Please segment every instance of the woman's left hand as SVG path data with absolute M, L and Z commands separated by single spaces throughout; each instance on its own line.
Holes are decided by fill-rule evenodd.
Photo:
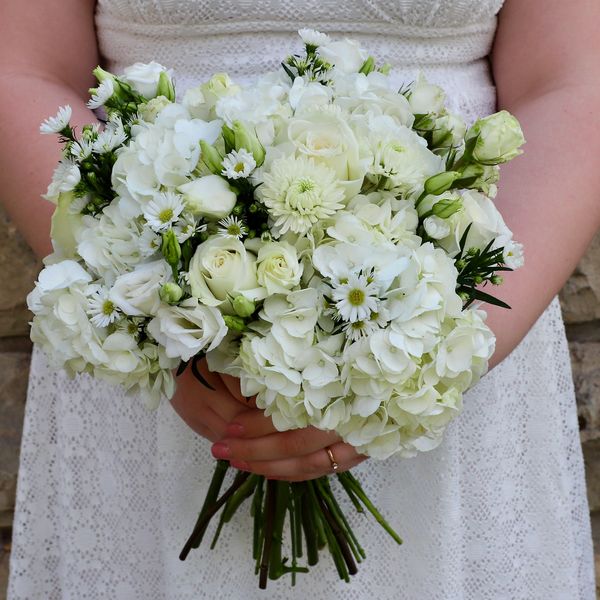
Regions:
M 291 481 L 301 481 L 317 478 L 334 472 L 332 462 L 326 448 L 329 448 L 338 466 L 337 472 L 343 472 L 355 466 L 368 457 L 357 453 L 353 446 L 343 442 L 339 436 L 333 432 L 324 431 L 311 427 L 280 432 L 276 430 L 270 418 L 265 416 L 262 410 L 250 409 L 238 414 L 226 430 L 225 438 L 212 445 L 212 453 L 216 458 L 229 460 L 232 466 L 239 469 L 262 475 L 270 479 L 277 479 Z

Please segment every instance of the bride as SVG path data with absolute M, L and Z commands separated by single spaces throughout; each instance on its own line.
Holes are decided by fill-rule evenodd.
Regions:
M 600 124 L 595 112 L 600 104 L 600 40 L 596 31 L 600 18 L 600 5 L 592 0 L 528 0 L 378 0 L 256 0 L 97 0 L 3 0 L 0 10 L 0 181 L 5 207 L 39 257 L 50 252 L 48 236 L 51 205 L 39 201 L 58 157 L 55 141 L 37 135 L 38 124 L 60 105 L 70 104 L 79 126 L 96 118 L 85 106 L 92 68 L 100 61 L 116 73 L 131 62 L 155 60 L 175 70 L 178 92 L 220 70 L 241 81 L 276 68 L 278 59 L 299 48 L 296 29 L 310 27 L 357 40 L 381 61 L 392 63 L 398 83 L 411 81 L 418 69 L 446 89 L 451 106 L 472 119 L 502 106 L 520 118 L 528 141 L 525 155 L 504 168 L 499 201 L 507 222 L 527 251 L 527 266 L 509 277 L 502 290 L 513 311 L 489 309 L 489 322 L 498 340 L 492 371 L 466 396 L 464 412 L 450 427 L 439 449 L 408 460 L 366 461 L 332 434 L 311 429 L 278 433 L 261 413 L 237 401 L 233 381 L 211 377 L 216 393 L 184 379 L 177 397 L 153 414 L 120 390 L 83 376 L 73 380 L 50 370 L 43 355 L 34 350 L 23 439 L 9 589 L 9 599 L 178 600 L 197 598 L 396 598 L 436 600 L 592 600 L 594 593 L 593 557 L 569 359 L 556 295 L 600 224 L 599 188 Z M 279 478 L 301 479 L 322 475 L 331 469 L 327 447 L 331 447 L 342 470 L 354 467 L 371 497 L 406 541 L 396 548 L 377 525 L 352 515 L 369 558 L 350 585 L 338 581 L 327 557 L 291 590 L 288 579 L 270 583 L 267 593 L 259 592 L 249 560 L 249 516 L 238 513 L 214 551 L 199 549 L 182 564 L 177 558 L 212 474 L 213 456 L 229 458 L 241 468 Z

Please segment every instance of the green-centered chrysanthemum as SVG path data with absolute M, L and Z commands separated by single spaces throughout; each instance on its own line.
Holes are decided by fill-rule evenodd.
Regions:
M 270 169 L 264 176 L 264 183 L 259 189 L 262 200 L 274 221 L 275 231 L 282 235 L 289 231 L 299 234 L 306 234 L 314 224 L 330 217 L 343 206 L 344 193 L 333 170 L 323 165 L 317 164 L 312 160 L 303 156 L 297 157 L 291 156 L 275 160 Z

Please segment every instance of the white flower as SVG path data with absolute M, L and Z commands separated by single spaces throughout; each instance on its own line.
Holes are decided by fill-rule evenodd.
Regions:
M 182 243 L 197 233 L 205 231 L 207 227 L 206 224 L 198 224 L 194 216 L 188 213 L 183 213 L 175 225 L 173 226 L 178 242 Z
M 68 105 L 60 107 L 56 115 L 45 120 L 40 126 L 40 133 L 47 134 L 59 133 L 68 126 L 72 115 L 72 108 Z
M 153 255 L 160 250 L 162 242 L 162 237 L 150 228 L 144 228 L 139 238 L 139 251 L 142 258 L 147 258 Z
M 224 177 L 231 179 L 248 178 L 256 167 L 256 162 L 253 155 L 242 147 L 239 151 L 234 150 L 225 156 L 222 163 L 223 169 L 221 173 Z
M 139 265 L 132 271 L 118 277 L 111 289 L 109 295 L 110 300 L 125 314 L 131 316 L 154 316 L 160 305 L 159 289 L 162 285 L 171 279 L 172 274 L 169 265 L 163 259 Z
M 110 299 L 106 289 L 102 289 L 92 295 L 92 296 L 89 300 L 89 305 L 88 314 L 92 317 L 91 322 L 97 327 L 106 327 L 117 319 L 119 315 L 117 308 Z
M 227 333 L 227 328 L 219 310 L 215 308 L 199 304 L 197 299 L 191 297 L 179 306 L 162 306 L 146 328 L 156 341 L 165 347 L 166 355 L 171 358 L 179 358 L 185 362 L 205 349 L 209 351 L 217 347 Z
M 237 239 L 229 237 L 214 236 L 198 246 L 189 266 L 189 281 L 193 295 L 203 303 L 209 306 L 219 306 L 226 311 L 228 295 L 234 292 L 242 294 L 252 300 L 264 297 L 264 290 L 259 287 L 256 274 L 256 258 L 252 253 L 248 252 L 242 243 Z
M 81 162 L 90 156 L 92 152 L 93 141 L 81 138 L 78 142 L 73 142 L 70 147 L 71 154 L 77 161 Z
M 150 99 L 156 96 L 160 76 L 163 71 L 170 77 L 170 71 L 155 61 L 146 64 L 139 62 L 125 68 L 122 76 L 123 80 L 130 84 L 134 90 L 138 92 L 143 96 Z
M 231 215 L 221 220 L 217 223 L 222 227 L 219 231 L 219 235 L 226 237 L 231 237 L 239 239 L 248 234 L 248 230 L 242 220 L 237 217 Z
M 318 50 L 319 56 L 329 63 L 335 66 L 335 68 L 345 73 L 357 72 L 367 58 L 365 51 L 361 48 L 357 42 L 348 39 L 341 41 L 331 42 L 321 45 Z
M 432 239 L 440 239 L 444 238 L 450 234 L 450 228 L 446 220 L 441 218 L 434 215 L 431 215 L 424 220 L 423 224 L 426 234 Z
M 525 141 L 519 122 L 515 117 L 506 111 L 503 110 L 476 121 L 467 133 L 466 140 L 478 136 L 473 153 L 473 158 L 478 162 L 485 165 L 494 165 L 507 162 L 522 153 L 520 147 Z
M 421 114 L 438 113 L 444 108 L 445 95 L 444 91 L 439 87 L 433 84 L 429 84 L 421 72 L 416 81 L 411 88 L 408 98 L 411 108 L 414 114 Z
M 320 32 L 316 30 L 308 28 L 301 28 L 298 32 L 303 42 L 307 45 L 313 46 L 317 47 L 329 43 L 330 39 L 328 35 Z
M 504 265 L 512 269 L 516 269 L 521 268 L 524 264 L 524 258 L 523 245 L 517 242 L 510 240 L 504 245 L 503 256 Z
M 46 194 L 43 197 L 48 200 L 56 202 L 58 197 L 61 193 L 72 191 L 80 181 L 81 175 L 78 165 L 71 160 L 61 160 L 54 171 L 51 182 L 48 187 Z
M 184 205 L 181 196 L 172 192 L 164 192 L 156 195 L 153 200 L 149 202 L 144 211 L 144 217 L 151 228 L 157 232 L 164 232 L 168 230 L 172 224 L 176 222 L 184 208 Z
M 237 201 L 237 196 L 225 179 L 218 175 L 208 175 L 191 181 L 182 185 L 177 188 L 182 194 L 187 208 L 192 214 L 204 216 L 213 219 L 221 219 L 227 217 L 231 212 Z
M 322 85 L 320 82 L 312 81 L 307 82 L 303 77 L 296 77 L 290 90 L 288 95 L 288 99 L 291 106 L 297 114 L 303 111 L 319 105 L 328 104 L 333 96 L 333 90 L 331 87 Z
M 336 308 L 343 320 L 352 322 L 365 320 L 369 319 L 372 312 L 377 312 L 378 301 L 376 285 L 365 275 L 349 274 L 347 282 L 334 286 L 332 294 Z
M 356 341 L 364 337 L 368 337 L 378 330 L 379 326 L 375 320 L 371 319 L 367 319 L 365 320 L 358 320 L 353 322 L 349 322 L 344 325 L 343 330 L 347 337 L 352 341 Z
M 93 94 L 91 99 L 87 103 L 88 108 L 93 109 L 97 109 L 103 105 L 111 98 L 114 93 L 114 83 L 112 77 L 108 77 L 102 81 L 96 90 L 95 94 Z
M 274 227 L 281 236 L 289 231 L 300 234 L 306 234 L 314 224 L 333 215 L 335 211 L 341 209 L 344 194 L 336 179 L 334 171 L 307 158 L 301 156 L 281 158 L 274 161 L 269 172 L 264 174 L 264 184 L 258 189 L 262 199 L 274 220 Z
M 120 119 L 108 122 L 105 129 L 101 132 L 93 143 L 92 148 L 93 152 L 100 154 L 107 153 L 122 145 L 127 140 L 127 135 Z
M 268 294 L 286 293 L 299 283 L 303 268 L 299 263 L 296 248 L 288 243 L 284 242 L 267 242 L 259 248 L 257 259 L 257 275 L 258 283 L 266 289 Z

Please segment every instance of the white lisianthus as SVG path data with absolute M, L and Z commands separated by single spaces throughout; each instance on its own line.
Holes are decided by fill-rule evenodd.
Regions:
M 77 202 L 85 199 L 85 197 L 81 199 L 75 199 L 72 193 L 61 193 L 58 197 L 56 207 L 51 219 L 51 231 L 52 245 L 55 252 L 58 256 L 66 258 L 76 258 L 77 240 L 83 226 L 83 218 L 79 211 L 75 210 Z
M 72 110 L 69 104 L 59 108 L 57 113 L 54 117 L 50 117 L 43 122 L 40 126 L 40 133 L 45 134 L 52 134 L 59 133 L 68 126 L 72 115 Z
M 324 45 L 330 43 L 330 39 L 328 35 L 320 32 L 316 30 L 308 28 L 301 28 L 298 32 L 303 42 L 307 45 L 316 47 Z
M 520 146 L 524 144 L 525 140 L 519 123 L 515 117 L 506 111 L 503 110 L 489 116 L 476 121 L 467 133 L 466 140 L 477 137 L 472 157 L 478 162 L 485 165 L 494 165 L 507 162 L 522 153 Z
M 149 63 L 136 63 L 125 68 L 122 76 L 123 80 L 130 84 L 132 88 L 146 98 L 151 99 L 157 95 L 158 86 L 161 73 L 165 72 L 170 79 L 172 73 L 154 60 Z
M 299 262 L 296 249 L 288 243 L 284 242 L 268 242 L 261 246 L 258 252 L 257 261 L 257 275 L 258 283 L 267 290 L 267 294 L 286 293 L 299 283 L 302 272 L 302 266 Z
M 223 339 L 227 332 L 227 328 L 219 309 L 199 304 L 197 298 L 191 298 L 176 306 L 161 306 L 156 313 L 155 317 L 149 322 L 147 329 L 157 342 L 164 346 L 166 355 L 171 358 L 178 358 L 185 362 L 203 350 L 209 351 L 215 348 Z
M 438 86 L 429 83 L 425 78 L 421 72 L 416 81 L 411 88 L 408 98 L 411 108 L 414 114 L 422 114 L 439 113 L 444 108 L 445 95 L 444 91 Z
M 223 169 L 221 173 L 224 177 L 231 179 L 248 178 L 256 167 L 256 161 L 251 153 L 242 147 L 239 151 L 234 150 L 225 156 L 222 163 Z
M 204 242 L 198 246 L 189 266 L 189 283 L 191 287 L 192 295 L 208 306 L 218 306 L 227 312 L 231 312 L 227 306 L 229 293 L 240 293 L 252 300 L 264 297 L 265 293 L 257 282 L 256 257 L 252 253 L 247 251 L 242 242 L 237 239 L 229 237 L 215 236 Z
M 429 237 L 429 238 L 438 240 L 447 237 L 450 232 L 450 227 L 446 221 L 446 220 L 434 215 L 431 215 L 424 220 L 423 224 L 425 231 Z
M 302 77 L 296 77 L 290 90 L 288 95 L 288 99 L 291 107 L 299 114 L 316 106 L 328 104 L 333 96 L 333 91 L 330 87 L 322 85 L 321 83 L 312 81 L 308 82 Z
M 109 295 L 110 300 L 125 314 L 131 316 L 151 316 L 155 314 L 161 303 L 158 290 L 172 277 L 170 266 L 163 260 L 159 260 L 139 265 L 132 271 L 118 277 L 111 289 Z
M 158 96 L 151 99 L 146 103 L 140 106 L 139 114 L 143 120 L 149 123 L 154 123 L 162 110 L 171 104 L 170 100 L 163 96 Z
M 346 40 L 330 42 L 319 46 L 318 55 L 339 70 L 345 73 L 350 73 L 357 72 L 367 58 L 366 52 L 361 48 L 357 42 L 351 40 L 345 39 Z
M 306 234 L 317 221 L 328 218 L 341 208 L 344 194 L 336 178 L 334 171 L 303 156 L 295 157 L 279 158 L 273 162 L 269 171 L 264 174 L 264 184 L 257 190 L 274 221 L 274 228 L 281 235 L 289 231 L 300 234 Z
M 510 268 L 515 270 L 521 268 L 524 264 L 524 258 L 523 245 L 517 242 L 510 240 L 504 245 L 503 254 L 503 260 L 505 265 Z
M 182 193 L 187 209 L 193 214 L 197 216 L 203 216 L 214 220 L 226 218 L 231 212 L 237 201 L 237 197 L 235 193 L 224 178 L 218 175 L 207 175 L 178 186 L 178 191 Z

